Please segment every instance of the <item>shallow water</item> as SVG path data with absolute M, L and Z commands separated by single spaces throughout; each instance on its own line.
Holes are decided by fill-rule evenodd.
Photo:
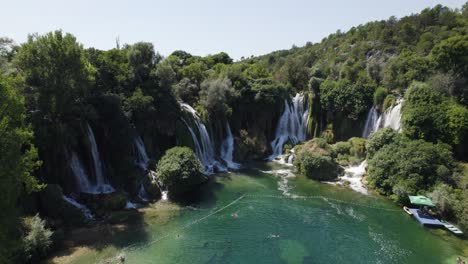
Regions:
M 215 181 L 205 186 L 194 204 L 182 206 L 165 201 L 155 204 L 152 209 L 145 210 L 143 226 L 130 227 L 128 231 L 113 238 L 109 244 L 88 251 L 69 261 L 69 263 L 104 263 L 108 259 L 115 261 L 115 257 L 121 254 L 125 255 L 126 263 L 391 263 L 455 263 L 456 255 L 463 255 L 463 250 L 467 250 L 466 242 L 440 231 L 427 229 L 416 223 L 397 206 L 380 197 L 368 196 L 341 187 L 318 183 L 301 177 L 285 180 L 280 177 L 260 172 L 278 169 L 277 165 L 263 164 L 258 168 L 218 176 Z M 284 184 L 288 184 L 287 193 L 284 193 Z

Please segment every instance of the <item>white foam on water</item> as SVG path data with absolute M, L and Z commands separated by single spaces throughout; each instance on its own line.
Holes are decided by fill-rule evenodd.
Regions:
M 345 175 L 339 177 L 339 184 L 344 184 L 345 182 L 349 182 L 349 187 L 355 191 L 359 192 L 363 194 L 368 194 L 368 190 L 367 189 L 362 182 L 362 178 L 366 171 L 367 163 L 367 159 L 362 162 L 357 166 L 352 166 L 345 169 Z

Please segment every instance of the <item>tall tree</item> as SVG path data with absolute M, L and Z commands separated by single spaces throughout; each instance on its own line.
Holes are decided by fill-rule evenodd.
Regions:
M 5 263 L 13 263 L 13 258 L 20 246 L 17 215 L 18 217 L 18 212 L 16 207 L 18 198 L 24 191 L 29 192 L 37 190 L 41 187 L 36 180 L 31 175 L 31 171 L 39 165 L 37 158 L 37 151 L 31 143 L 32 133 L 25 121 L 25 111 L 23 98 L 17 93 L 13 87 L 14 81 L 5 77 L 0 73 L 0 211 L 2 215 L 0 218 L 0 255 L 0 262 Z

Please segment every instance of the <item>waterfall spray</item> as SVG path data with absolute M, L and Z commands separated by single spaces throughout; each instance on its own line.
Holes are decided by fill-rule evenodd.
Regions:
M 221 157 L 226 163 L 228 168 L 235 170 L 239 169 L 240 168 L 240 164 L 233 161 L 234 141 L 230 126 L 228 122 L 226 122 L 225 131 L 226 129 L 226 137 L 223 142 L 221 146 Z
M 283 145 L 289 140 L 292 144 L 296 144 L 302 142 L 306 140 L 306 135 L 308 119 L 308 107 L 304 103 L 304 94 L 296 94 L 292 101 L 292 104 L 289 104 L 286 99 L 284 102 L 284 109 L 283 113 L 280 118 L 276 131 L 275 138 L 271 143 L 273 153 L 268 159 L 272 160 L 279 156 L 283 154 Z
M 193 109 L 190 105 L 183 103 L 179 104 L 186 112 L 190 113 L 200 138 L 197 137 L 197 135 L 187 121 L 183 119 L 183 121 L 186 125 L 190 133 L 195 146 L 195 151 L 202 164 L 204 165 L 206 174 L 212 174 L 216 171 L 226 171 L 228 169 L 215 159 L 215 151 L 213 142 L 205 126 L 198 115 L 195 109 Z

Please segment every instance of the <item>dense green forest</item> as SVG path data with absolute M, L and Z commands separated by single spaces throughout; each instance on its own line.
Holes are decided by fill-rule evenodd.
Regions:
M 345 32 L 338 31 L 319 42 L 234 61 L 225 52 L 202 57 L 178 50 L 166 57 L 161 56 L 150 42 L 119 45 L 109 50 L 87 49 L 71 34 L 58 30 L 43 35 L 31 34 L 27 41 L 19 45 L 7 37 L 0 38 L 0 208 L 2 212 L 0 236 L 0 263 L 34 262 L 43 257 L 60 242 L 60 232 L 69 227 L 89 224 L 60 196 L 80 192 L 69 163 L 76 156 L 80 156 L 85 168 L 93 168 L 93 143 L 89 139 L 88 127 L 93 129 L 103 163 L 103 170 L 116 192 L 99 201 L 91 197 L 81 197 L 99 218 L 108 212 L 125 206 L 125 196 L 137 196 L 142 177 L 152 198 L 156 199 L 161 195 L 159 190 L 150 191 L 154 180 L 145 176 L 145 171 L 135 165 L 135 138 L 140 135 L 149 156 L 149 168 L 156 171 L 160 181 L 174 194 L 187 190 L 206 180 L 202 166 L 193 152 L 195 143 L 186 124 L 187 114 L 179 102 L 187 103 L 196 109 L 213 138 L 216 145 L 220 145 L 228 122 L 234 134 L 234 161 L 241 162 L 265 159 L 272 151 L 270 144 L 283 109 L 284 100 L 297 93 L 305 93 L 309 109 L 307 139 L 320 138 L 304 145 L 296 163 L 299 172 L 305 175 L 320 175 L 327 180 L 329 171 L 335 176 L 341 158 L 352 156 L 357 160 L 368 159 L 368 179 L 370 187 L 402 204 L 407 203 L 407 194 L 428 194 L 438 205 L 441 214 L 457 222 L 464 230 L 468 230 L 468 154 L 468 3 L 456 10 L 439 5 L 399 19 L 394 17 L 357 26 Z M 373 107 L 383 113 L 397 102 L 403 97 L 401 133 L 386 128 L 372 135 L 368 141 L 350 138 L 360 137 L 369 109 Z M 290 141 L 284 149 L 292 147 Z

